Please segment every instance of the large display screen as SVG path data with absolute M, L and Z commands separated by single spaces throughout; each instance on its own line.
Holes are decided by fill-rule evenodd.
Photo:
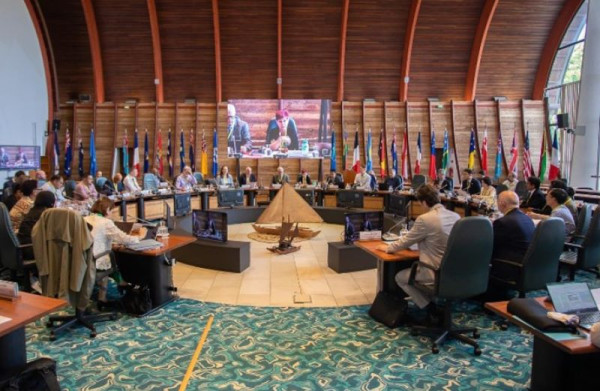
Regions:
M 40 146 L 28 146 L 0 145 L 0 170 L 36 169 L 40 168 Z
M 229 100 L 227 108 L 227 148 L 229 157 L 262 158 L 276 157 L 309 158 L 329 157 L 331 144 L 330 113 L 331 102 L 327 100 L 243 100 Z

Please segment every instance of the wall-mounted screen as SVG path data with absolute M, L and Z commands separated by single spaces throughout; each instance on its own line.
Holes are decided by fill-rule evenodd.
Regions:
M 345 213 L 345 220 L 344 235 L 346 243 L 351 243 L 359 239 L 360 235 L 360 232 L 371 231 L 379 231 L 379 236 L 383 230 L 384 218 L 384 212 L 358 212 L 356 213 Z
M 243 100 L 229 100 L 227 108 L 227 148 L 229 157 L 260 158 L 276 157 L 305 158 L 317 158 L 330 156 L 331 131 L 329 126 L 331 101 L 314 99 L 308 100 Z
M 0 147 L 0 170 L 23 170 L 40 169 L 40 146 L 24 146 L 4 145 Z

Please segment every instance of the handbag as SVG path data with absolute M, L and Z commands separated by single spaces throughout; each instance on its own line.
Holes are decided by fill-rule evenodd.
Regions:
M 393 294 L 381 290 L 377 295 L 369 310 L 368 314 L 374 319 L 390 328 L 395 328 L 402 324 L 405 319 L 407 304 L 405 300 Z
M 148 286 L 132 285 L 131 284 L 125 287 L 125 293 L 121 300 L 123 307 L 127 313 L 135 315 L 140 315 L 144 314 L 152 309 L 152 303 Z
M 507 311 L 513 315 L 517 316 L 534 327 L 542 331 L 549 332 L 575 332 L 576 328 L 572 326 L 569 326 L 550 318 L 547 316 L 548 310 L 544 307 L 536 300 L 532 298 L 513 298 L 508 302 Z
M 56 362 L 49 358 L 39 358 L 28 363 L 21 368 L 13 372 L 7 377 L 0 380 L 0 391 L 60 391 L 60 386 L 57 379 L 56 372 Z

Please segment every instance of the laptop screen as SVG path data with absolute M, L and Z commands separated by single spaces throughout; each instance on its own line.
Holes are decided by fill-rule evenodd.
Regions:
M 587 283 L 578 283 L 568 283 L 546 284 L 552 300 L 553 304 L 557 312 L 569 314 L 575 313 L 597 311 L 597 306 L 593 298 Z

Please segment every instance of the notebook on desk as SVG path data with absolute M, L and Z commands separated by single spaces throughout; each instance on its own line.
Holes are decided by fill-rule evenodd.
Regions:
M 141 223 L 125 222 L 114 222 L 117 227 L 126 234 L 131 235 L 133 230 L 137 230 L 142 227 L 145 227 Z M 145 226 L 146 230 L 146 233 L 143 240 L 148 239 L 155 239 L 157 233 L 158 227 L 152 226 Z
M 547 288 L 556 311 L 562 313 L 578 316 L 580 321 L 580 327 L 589 330 L 594 323 L 600 322 L 600 312 L 587 283 L 577 282 L 570 282 L 566 283 L 548 283 Z

